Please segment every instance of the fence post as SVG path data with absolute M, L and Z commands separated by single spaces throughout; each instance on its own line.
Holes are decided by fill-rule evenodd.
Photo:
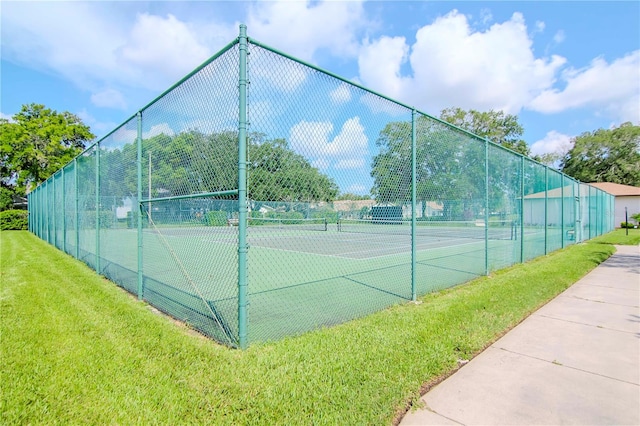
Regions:
M 544 172 L 545 186 L 545 200 L 544 205 L 545 219 L 544 246 L 545 244 L 544 254 L 547 255 L 548 253 L 548 166 L 544 166 L 545 174 Z
M 524 255 L 524 208 L 525 186 L 524 182 L 525 174 L 525 159 L 524 155 L 521 155 L 520 187 L 520 216 L 519 220 L 520 226 L 520 263 L 524 263 L 525 256 Z
M 247 87 L 247 46 L 246 25 L 241 24 L 239 39 L 239 109 L 238 162 L 238 209 L 239 213 L 238 230 L 238 331 L 239 345 L 242 350 L 247 348 L 247 331 L 248 327 L 247 320 L 247 243 L 246 239 L 247 227 L 247 178 L 246 174 L 247 146 L 246 130 L 247 126 L 247 96 L 246 91 Z
M 485 215 L 484 219 L 485 223 L 484 231 L 485 243 L 485 275 L 489 276 L 489 246 L 488 242 L 489 214 L 489 140 L 485 138 L 485 205 Z
M 564 187 L 565 183 L 564 174 L 561 174 L 561 248 L 565 248 L 565 200 Z
M 411 203 L 412 207 L 411 226 L 411 296 L 414 303 L 417 299 L 416 278 L 416 199 L 417 195 L 416 180 L 416 143 L 417 145 L 416 136 L 416 110 L 412 109 L 412 134 L 411 138 L 412 147 L 411 145 L 412 153 L 412 169 L 411 173 L 412 185 Z
M 75 258 L 79 260 L 79 229 L 80 231 L 79 222 L 80 218 L 79 209 L 79 189 L 78 182 L 79 184 L 78 173 L 78 169 L 77 156 L 74 159 L 74 175 L 75 197 Z
M 62 184 L 62 214 L 63 236 L 62 249 L 66 254 L 67 250 L 66 231 L 67 226 L 66 213 L 67 208 L 66 203 L 66 193 L 65 172 L 65 168 L 62 168 L 61 174 Z
M 131 219 L 136 218 L 137 226 L 137 243 L 138 247 L 137 254 L 137 295 L 139 300 L 143 300 L 143 266 L 142 251 L 143 247 L 142 224 L 143 217 L 142 212 L 142 206 L 141 202 L 142 196 L 142 112 L 138 110 L 137 117 L 137 136 L 136 140 L 137 150 L 137 157 L 136 161 L 137 165 L 137 194 L 136 211 L 131 213 Z
M 96 155 L 95 168 L 95 189 L 96 193 L 95 206 L 95 223 L 96 237 L 95 241 L 96 245 L 95 251 L 96 261 L 95 269 L 98 274 L 102 273 L 101 272 L 100 267 L 100 145 L 98 142 L 96 145 L 95 157 Z
M 44 193 L 45 203 L 44 203 L 46 207 L 45 224 L 46 240 L 50 245 L 50 212 L 49 197 L 50 199 L 49 192 L 49 182 L 48 178 L 45 182 L 45 189 Z
M 57 248 L 57 220 L 56 197 L 56 191 L 55 174 L 51 176 L 52 188 L 52 215 L 53 233 L 53 237 L 52 242 L 53 246 Z

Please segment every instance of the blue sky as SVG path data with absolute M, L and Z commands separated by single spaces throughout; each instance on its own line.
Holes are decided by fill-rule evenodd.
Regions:
M 444 107 L 485 110 L 500 109 L 518 116 L 525 129 L 525 138 L 535 154 L 567 150 L 572 137 L 601 127 L 608 128 L 626 121 L 640 123 L 640 2 L 480 2 L 381 1 L 179 2 L 4 2 L 0 3 L 2 44 L 0 113 L 6 118 L 19 111 L 21 104 L 41 103 L 59 111 L 67 110 L 80 116 L 98 136 L 103 136 L 237 36 L 239 23 L 246 23 L 250 37 L 438 117 Z M 340 141 L 347 125 L 360 125 L 345 115 L 343 122 L 323 130 L 328 143 Z

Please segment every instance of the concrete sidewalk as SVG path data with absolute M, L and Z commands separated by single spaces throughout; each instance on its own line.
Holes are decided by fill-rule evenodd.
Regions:
M 451 376 L 422 397 L 428 408 L 407 413 L 400 425 L 508 425 L 523 424 L 640 425 L 640 246 L 616 246 L 618 252 L 560 295 L 532 315 Z

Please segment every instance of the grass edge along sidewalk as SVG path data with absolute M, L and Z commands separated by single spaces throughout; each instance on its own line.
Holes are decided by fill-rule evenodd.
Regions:
M 268 344 L 251 346 L 247 351 L 232 350 L 190 333 L 164 316 L 153 314 L 145 303 L 139 302 L 77 261 L 24 231 L 0 232 L 2 289 L 0 295 L 0 352 L 0 423 L 166 423 L 267 424 L 302 423 L 325 424 L 390 424 L 413 402 L 419 400 L 421 386 L 457 369 L 457 359 L 468 359 L 611 255 L 615 249 L 611 245 L 590 243 L 577 245 L 457 287 L 423 297 L 421 305 L 403 304 L 341 325 Z

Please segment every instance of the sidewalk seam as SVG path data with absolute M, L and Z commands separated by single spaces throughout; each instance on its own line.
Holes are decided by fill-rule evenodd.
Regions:
M 504 348 L 498 347 L 494 348 L 500 350 L 532 359 L 535 359 L 546 363 L 555 365 L 559 367 L 563 367 L 593 375 L 613 380 L 619 382 L 629 384 L 635 386 L 640 387 L 640 383 L 629 382 L 627 381 L 597 373 L 563 364 L 553 362 L 545 359 L 514 351 Z
M 618 332 L 627 334 L 636 335 L 640 332 L 640 326 L 638 331 L 628 331 L 610 328 L 603 326 L 596 325 L 560 318 L 542 314 L 535 313 L 531 316 L 537 316 L 555 320 L 560 321 L 581 325 L 592 327 L 604 330 Z

